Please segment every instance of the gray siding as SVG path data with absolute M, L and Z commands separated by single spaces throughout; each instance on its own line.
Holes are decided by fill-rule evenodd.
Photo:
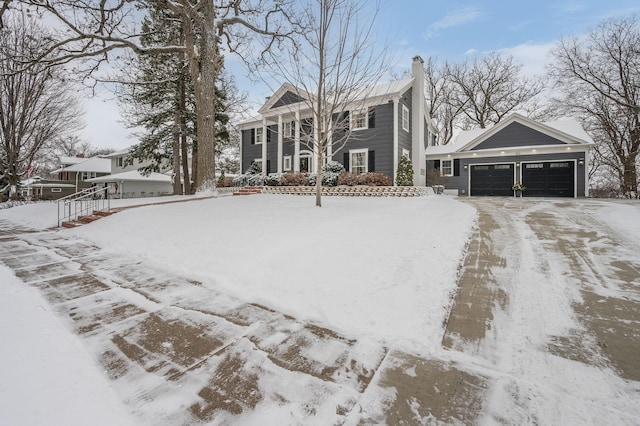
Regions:
M 272 109 L 277 108 L 281 106 L 293 104 L 299 102 L 303 100 L 304 99 L 290 91 L 286 91 L 280 99 L 274 103 Z
M 344 154 L 354 149 L 367 149 L 370 151 L 375 151 L 375 163 L 372 168 L 377 172 L 384 173 L 393 179 L 393 103 L 379 105 L 374 108 L 375 120 L 375 127 L 352 132 L 350 138 L 342 149 L 338 152 L 334 151 L 333 158 L 334 160 L 344 164 Z M 371 163 L 368 169 L 372 169 Z
M 585 152 L 566 152 L 568 153 L 545 154 L 537 154 L 514 156 L 505 156 L 481 158 L 460 158 L 460 175 L 448 177 L 445 186 L 448 189 L 457 189 L 460 195 L 467 195 L 469 180 L 470 165 L 479 164 L 489 164 L 526 162 L 564 160 L 577 160 L 585 158 Z M 584 196 L 585 190 L 585 165 L 580 165 L 576 163 L 577 178 L 577 195 L 580 197 Z M 521 180 L 521 166 L 515 169 L 516 176 L 514 180 Z M 434 170 L 434 165 L 433 160 L 427 160 L 427 170 Z M 463 168 L 467 164 L 467 169 Z
M 514 122 L 487 139 L 471 150 L 493 149 L 507 147 L 527 146 L 546 145 L 555 145 L 565 143 L 547 135 L 516 122 Z
M 258 144 L 252 144 L 253 135 L 254 129 L 248 129 L 246 130 L 242 130 L 242 147 L 241 170 L 243 173 L 250 167 L 252 162 L 257 158 L 261 158 L 262 154 L 262 145 Z

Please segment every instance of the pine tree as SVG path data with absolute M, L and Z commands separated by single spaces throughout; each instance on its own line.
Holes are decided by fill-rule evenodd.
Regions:
M 173 53 L 135 57 L 133 64 L 136 71 L 134 77 L 122 85 L 119 98 L 130 118 L 128 124 L 132 127 L 141 127 L 145 130 L 140 136 L 140 143 L 132 147 L 128 160 L 150 161 L 149 165 L 139 169 L 144 173 L 159 172 L 171 168 L 174 172 L 174 194 L 182 193 L 179 172 L 181 168 L 186 193 L 192 192 L 191 177 L 196 175 L 197 156 L 195 95 L 187 64 L 183 55 Z M 182 44 L 181 24 L 176 16 L 170 16 L 168 9 L 151 7 L 142 24 L 144 35 L 141 39 L 141 45 L 148 46 L 163 44 Z M 229 142 L 229 117 L 226 111 L 227 94 L 221 83 L 214 88 L 216 96 L 216 156 Z M 192 158 L 192 170 L 190 174 L 188 161 L 189 153 Z
M 396 179 L 396 186 L 413 186 L 413 169 L 412 162 L 407 157 L 403 155 L 400 159 L 398 165 Z

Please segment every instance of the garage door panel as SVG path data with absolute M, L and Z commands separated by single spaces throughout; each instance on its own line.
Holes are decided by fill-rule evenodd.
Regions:
M 523 176 L 522 182 L 527 189 L 523 195 L 527 196 L 554 197 L 574 197 L 574 171 L 575 163 L 572 161 L 565 162 L 554 162 L 524 163 L 522 172 Z
M 509 196 L 513 194 L 512 189 L 514 172 L 513 168 L 513 164 L 496 164 L 492 165 L 471 165 L 471 195 L 505 196 Z

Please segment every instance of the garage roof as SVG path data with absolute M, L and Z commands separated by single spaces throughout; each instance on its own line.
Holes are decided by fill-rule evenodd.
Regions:
M 445 145 L 427 147 L 426 151 L 426 155 L 450 154 L 456 152 L 461 152 L 469 150 L 514 122 L 516 122 L 562 141 L 568 144 L 593 145 L 594 143 L 592 139 L 584 130 L 578 121 L 572 118 L 567 118 L 560 120 L 542 123 L 535 121 L 516 113 L 514 113 L 501 122 L 487 129 L 477 129 L 460 132 L 455 140 Z

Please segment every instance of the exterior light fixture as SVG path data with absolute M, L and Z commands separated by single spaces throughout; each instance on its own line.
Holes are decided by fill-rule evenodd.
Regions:
M 463 167 L 465 171 L 466 170 L 468 169 L 468 165 L 466 164 L 465 163 Z
M 520 167 L 520 162 L 516 162 L 516 167 Z
M 578 163 L 580 166 L 584 165 L 584 158 L 580 158 L 578 162 Z

